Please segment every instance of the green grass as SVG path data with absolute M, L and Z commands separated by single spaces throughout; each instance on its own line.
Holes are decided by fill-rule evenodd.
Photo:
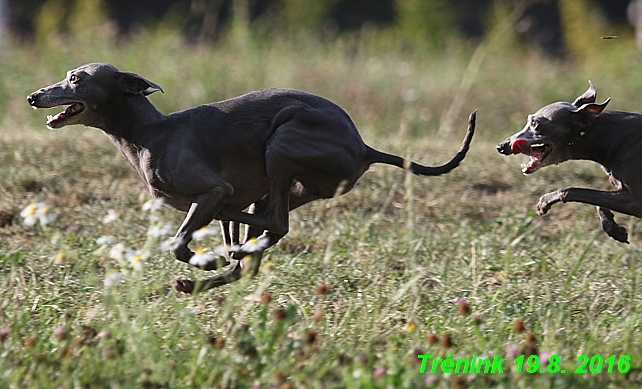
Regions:
M 611 108 L 640 111 L 641 57 L 618 42 L 589 64 L 550 61 L 538 54 L 501 42 L 488 46 L 472 85 L 451 131 L 439 129 L 441 120 L 455 99 L 475 49 L 457 41 L 441 52 L 428 52 L 395 43 L 388 34 L 366 31 L 324 43 L 312 38 L 274 39 L 238 46 L 226 41 L 214 47 L 191 47 L 163 30 L 111 45 L 109 39 L 29 45 L 8 44 L 0 59 L 0 167 L 0 327 L 9 333 L 0 346 L 0 388 L 331 388 L 463 387 L 572 388 L 638 387 L 642 384 L 641 299 L 638 273 L 642 242 L 640 220 L 617 214 L 617 219 L 629 229 L 631 245 L 621 245 L 602 234 L 594 207 L 578 204 L 557 204 L 546 217 L 533 216 L 539 195 L 567 185 L 609 188 L 601 168 L 588 162 L 570 162 L 523 177 L 519 157 L 503 158 L 493 146 L 523 126 L 527 115 L 550 101 L 573 99 L 586 89 L 588 78 L 596 84 L 600 98 L 612 97 Z M 149 78 L 166 90 L 149 97 L 164 113 L 266 87 L 292 87 L 314 92 L 337 102 L 349 112 L 369 145 L 434 165 L 448 161 L 462 140 L 468 113 L 478 108 L 478 130 L 468 157 L 460 167 L 447 176 L 431 178 L 409 177 L 400 169 L 375 165 L 349 195 L 315 203 L 291 213 L 291 233 L 267 253 L 259 276 L 192 297 L 175 293 L 169 285 L 174 278 L 204 278 L 208 274 L 174 261 L 146 231 L 161 220 L 177 228 L 184 215 L 165 207 L 152 215 L 140 209 L 150 197 L 124 159 L 99 131 L 77 127 L 51 132 L 44 127 L 46 112 L 30 110 L 24 98 L 28 93 L 62 78 L 66 71 L 88 61 L 106 61 Z M 419 353 L 470 359 L 473 355 L 506 358 L 503 375 L 420 373 Z M 515 374 L 514 355 L 535 349 L 540 353 L 559 354 L 565 374 Z M 574 374 L 581 355 L 631 356 L 629 373 Z M 141 272 L 108 255 L 113 244 L 101 247 L 95 239 L 108 234 L 132 249 L 148 248 L 152 252 Z M 46 202 L 58 218 L 47 227 L 25 226 L 18 214 L 30 202 Z M 113 271 L 123 273 L 123 283 L 106 288 L 104 278 Z M 217 247 L 221 242 L 217 235 L 191 246 Z M 461 316 L 456 301 L 465 296 L 471 313 Z M 116 210 L 120 218 L 109 224 L 101 223 L 108 210 Z M 434 343 L 433 333 L 442 340 L 449 334 L 453 344 Z M 525 332 L 514 331 L 517 320 L 524 320 Z

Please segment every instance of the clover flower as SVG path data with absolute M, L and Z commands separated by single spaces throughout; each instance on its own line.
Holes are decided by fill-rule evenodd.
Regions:
M 68 334 L 67 328 L 63 325 L 61 325 L 55 329 L 53 333 L 55 338 L 58 340 L 63 340 L 67 338 Z
M 102 219 L 102 223 L 107 224 L 108 224 L 118 219 L 118 215 L 115 210 L 111 209 L 107 211 L 107 215 Z
M 463 316 L 465 316 L 469 314 L 471 310 L 470 307 L 467 302 L 467 298 L 459 297 L 457 300 L 457 305 L 459 314 Z
M 380 379 L 386 375 L 387 371 L 385 367 L 386 366 L 378 366 L 375 370 L 373 376 L 375 379 L 376 380 Z
M 547 352 L 541 352 L 539 353 L 539 357 L 540 363 L 545 363 L 548 365 L 549 361 L 550 363 L 550 358 L 552 357 L 553 353 L 551 352 L 545 351 Z
M 525 331 L 525 324 L 523 320 L 524 319 L 518 318 L 513 323 L 513 329 L 516 333 L 520 333 L 524 331 Z
M 521 354 L 521 350 L 519 346 L 519 345 L 512 343 L 507 346 L 505 351 L 506 353 L 506 357 L 512 359 L 517 357 Z
M 427 386 L 432 386 L 436 383 L 437 379 L 437 375 L 433 374 L 428 374 L 426 375 L 425 384 Z
M 327 293 L 328 291 L 328 287 L 326 283 L 322 281 L 321 283 L 316 286 L 315 290 L 317 295 L 323 295 Z
M 51 212 L 49 207 L 44 203 L 36 203 L 31 203 L 21 211 L 20 216 L 25 220 L 23 220 L 26 225 L 31 226 L 35 225 L 37 221 L 41 223 L 39 224 L 44 227 L 49 224 L 55 220 L 57 215 Z

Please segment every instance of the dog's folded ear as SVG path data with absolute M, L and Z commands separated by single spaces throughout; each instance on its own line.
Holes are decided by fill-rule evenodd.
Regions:
M 576 115 L 579 115 L 579 120 L 581 124 L 590 124 L 594 119 L 598 117 L 610 102 L 610 97 L 605 102 L 601 104 L 591 103 L 584 104 L 575 110 L 571 111 Z
M 147 96 L 157 91 L 160 91 L 164 93 L 163 89 L 158 85 L 142 77 L 137 74 L 129 72 L 118 72 L 118 77 L 121 89 L 125 92 L 132 94 L 143 93 L 143 95 Z
M 595 103 L 596 99 L 596 90 L 594 86 L 590 80 L 589 81 L 589 87 L 587 91 L 576 99 L 572 104 L 574 106 L 579 108 L 586 104 Z
M 595 103 L 596 97 L 596 90 L 592 82 L 589 79 L 589 87 L 587 91 L 580 96 L 571 104 L 578 108 L 572 111 L 576 116 L 579 123 L 583 125 L 589 124 L 597 117 L 601 114 L 610 101 L 610 97 L 604 103 L 600 104 Z

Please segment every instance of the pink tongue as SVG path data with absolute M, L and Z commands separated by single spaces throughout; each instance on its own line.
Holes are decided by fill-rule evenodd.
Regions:
M 511 150 L 513 154 L 524 154 L 529 155 L 532 153 L 532 149 L 530 144 L 528 141 L 521 139 L 516 139 L 511 145 Z

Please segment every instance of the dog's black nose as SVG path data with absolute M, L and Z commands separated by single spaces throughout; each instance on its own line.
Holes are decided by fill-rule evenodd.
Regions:
M 504 155 L 508 155 L 512 154 L 512 151 L 510 146 L 510 142 L 507 140 L 497 145 L 496 148 L 498 152 Z
M 35 92 L 28 95 L 27 98 L 28 103 L 32 106 L 34 106 L 35 102 L 35 96 L 36 92 Z

